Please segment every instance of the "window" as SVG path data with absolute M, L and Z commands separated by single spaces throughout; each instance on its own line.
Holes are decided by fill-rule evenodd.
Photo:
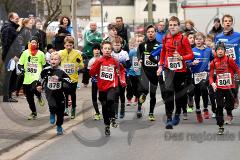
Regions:
M 170 13 L 177 13 L 177 0 L 170 0 Z

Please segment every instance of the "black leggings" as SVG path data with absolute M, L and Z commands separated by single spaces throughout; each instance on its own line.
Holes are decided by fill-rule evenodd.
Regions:
M 208 83 L 208 82 L 203 80 L 199 83 L 194 85 L 195 86 L 194 91 L 194 97 L 196 108 L 198 113 L 201 112 L 200 107 L 200 98 L 202 95 L 203 103 L 204 111 L 207 111 L 208 109 Z
M 234 109 L 233 104 L 234 106 L 234 89 L 217 89 L 216 94 L 216 100 L 217 104 L 216 115 L 217 125 L 222 126 L 224 123 L 224 119 L 223 110 L 224 106 L 227 112 L 227 115 L 232 115 L 232 110 Z
M 156 92 L 159 81 L 159 79 L 156 74 L 156 70 L 154 69 L 150 70 L 142 70 L 142 73 L 139 85 L 140 85 L 140 95 L 143 94 L 147 95 L 149 92 L 149 82 L 150 84 L 150 109 L 149 113 L 154 113 L 154 110 L 156 102 Z
M 127 91 L 127 95 L 126 96 L 128 100 L 129 98 L 129 100 L 133 98 L 133 96 L 137 97 L 138 99 L 140 95 L 139 94 L 139 90 L 138 86 L 139 82 L 139 77 L 137 76 L 133 76 L 129 75 L 131 76 L 127 77 L 127 89 L 126 87 Z
M 6 67 L 5 69 L 4 76 L 3 94 L 5 98 L 11 98 L 12 96 L 12 91 L 13 93 L 16 89 L 16 79 L 17 81 L 16 69 L 15 69 L 12 71 L 8 71 Z
M 110 125 L 110 120 L 111 118 L 115 118 L 115 109 L 114 105 L 115 97 L 117 92 L 117 88 L 109 88 L 111 89 L 107 89 L 109 90 L 105 92 L 99 91 L 99 101 L 101 102 L 102 106 L 102 112 L 105 126 L 106 125 Z
M 50 98 L 53 100 L 53 98 L 56 103 L 56 106 L 49 106 L 49 110 L 51 114 L 55 114 L 57 117 L 56 125 L 59 126 L 61 126 L 63 124 L 64 118 L 65 102 L 65 96 L 63 95 L 59 96 L 57 98 L 53 97 Z
M 176 115 L 180 115 L 181 113 L 181 109 L 185 107 L 186 109 L 187 101 L 187 96 L 186 77 L 186 73 L 184 72 L 178 72 L 170 71 L 169 69 L 165 69 L 165 80 L 166 94 L 165 105 L 166 115 L 168 119 L 172 119 L 172 115 L 174 108 L 174 99 L 175 101 L 176 109 L 175 113 Z
M 39 100 L 41 98 L 41 94 L 42 93 L 38 92 L 35 88 L 34 89 L 32 84 L 24 84 L 23 87 L 24 87 L 24 91 L 26 95 L 27 101 L 29 105 L 29 107 L 32 112 L 32 113 L 36 113 L 36 106 L 34 100 L 34 95 L 36 95 Z
M 117 94 L 115 98 L 115 105 L 114 103 L 115 107 L 115 113 L 118 114 L 119 100 L 120 98 L 121 105 L 121 109 L 125 109 L 125 88 L 127 87 L 123 87 L 120 85 L 120 81 L 119 84 Z
M 72 108 L 76 108 L 76 94 L 77 84 L 78 84 L 76 81 L 75 83 L 71 83 L 69 86 L 69 90 L 66 92 L 65 91 L 66 99 L 66 108 L 68 108 L 68 100 L 69 94 L 71 96 L 72 104 Z
M 100 114 L 98 106 L 97 99 L 98 89 L 97 82 L 92 82 L 92 100 L 93 106 L 95 110 L 96 114 Z

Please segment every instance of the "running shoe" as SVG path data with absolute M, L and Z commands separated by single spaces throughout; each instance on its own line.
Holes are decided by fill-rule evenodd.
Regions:
M 135 107 L 138 103 L 138 98 L 136 97 L 135 96 L 134 103 L 133 103 Z
M 183 120 L 188 120 L 188 118 L 187 113 L 183 113 Z
M 172 124 L 175 126 L 179 124 L 180 122 L 180 116 L 179 115 L 175 115 L 172 121 Z
M 142 112 L 143 111 L 139 110 L 137 112 L 137 118 L 142 118 Z
M 216 113 L 212 113 L 212 118 L 216 118 Z
M 144 103 L 146 99 L 146 95 L 144 94 L 142 94 L 139 98 L 139 102 L 142 103 Z
M 225 123 L 225 124 L 229 124 L 228 125 L 232 124 L 233 116 L 231 115 L 227 115 L 227 117 Z
M 50 113 L 50 124 L 55 124 L 55 114 Z
M 111 131 L 110 133 L 110 127 L 111 126 L 107 125 L 105 127 L 105 134 L 106 136 L 110 136 Z
M 127 104 L 127 106 L 131 106 L 131 102 L 132 104 L 131 99 L 128 99 L 127 102 L 126 106 Z
M 168 129 L 173 129 L 172 119 L 167 119 L 166 126 L 165 128 Z
M 152 114 L 154 113 L 149 113 L 148 119 L 150 120 L 148 121 L 155 121 L 156 119 L 154 115 Z
M 101 120 L 101 115 L 97 113 L 95 114 L 93 119 L 99 121 L 97 120 Z
M 204 119 L 209 119 L 210 117 L 208 110 L 207 110 L 205 111 L 204 111 L 203 115 Z
M 113 128 L 117 128 L 118 126 L 117 122 L 116 124 L 116 120 L 117 119 L 113 118 L 111 120 L 111 125 Z
M 75 113 L 76 115 L 75 111 L 76 113 L 76 108 L 72 108 L 71 113 L 71 119 L 75 119 Z
M 65 107 L 64 116 L 69 116 L 69 110 L 70 109 L 66 108 Z
M 125 116 L 125 108 L 121 108 L 120 111 L 120 117 L 119 115 L 120 119 L 123 119 Z
M 39 97 L 38 100 L 39 105 L 43 107 L 45 104 L 45 102 L 43 98 L 41 97 Z
M 222 126 L 220 126 L 218 130 L 218 135 L 223 135 L 224 133 L 224 127 Z
M 63 134 L 63 130 L 62 126 L 57 126 L 57 135 L 62 135 Z
M 187 113 L 192 113 L 193 111 L 193 106 L 188 106 L 187 109 Z
M 36 112 L 33 112 L 28 116 L 28 120 L 33 120 L 37 118 L 37 113 Z
M 203 122 L 203 118 L 201 112 L 196 114 L 196 118 L 198 123 L 202 123 Z

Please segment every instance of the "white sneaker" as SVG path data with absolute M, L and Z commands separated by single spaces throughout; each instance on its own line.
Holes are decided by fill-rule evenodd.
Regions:
M 216 113 L 212 113 L 212 118 L 216 118 Z

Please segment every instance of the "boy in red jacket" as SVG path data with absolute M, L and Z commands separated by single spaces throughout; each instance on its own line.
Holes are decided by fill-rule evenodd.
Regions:
M 165 85 L 166 89 L 166 96 L 165 105 L 166 117 L 167 115 L 166 129 L 173 129 L 173 127 L 179 124 L 180 120 L 180 116 L 182 108 L 186 108 L 187 104 L 187 83 L 186 85 L 187 69 L 186 63 L 185 61 L 194 59 L 194 55 L 188 39 L 187 37 L 182 35 L 180 31 L 180 20 L 174 16 L 169 19 L 169 32 L 163 39 L 163 47 L 161 52 L 160 57 L 159 67 L 157 71 L 157 75 L 160 75 L 164 68 Z M 176 108 L 175 115 L 172 119 L 172 114 L 174 110 L 174 100 Z
M 223 124 L 224 126 L 224 120 L 223 109 L 225 106 L 225 108 L 227 112 L 227 121 L 231 122 L 233 118 L 232 113 L 233 108 L 234 104 L 234 94 L 233 94 L 235 86 L 234 79 L 234 73 L 236 73 L 240 75 L 239 69 L 235 61 L 231 58 L 225 55 L 226 49 L 224 43 L 220 42 L 219 43 L 216 47 L 216 55 L 217 55 L 211 63 L 210 66 L 210 71 L 209 82 L 213 88 L 213 89 L 216 93 L 216 100 L 217 104 L 216 115 L 217 124 L 219 127 L 218 134 L 221 135 L 224 133 L 224 129 Z M 216 79 L 214 82 L 214 71 L 216 71 Z
M 116 128 L 118 125 L 116 122 L 115 118 L 114 103 L 115 97 L 117 93 L 117 89 L 120 82 L 122 86 L 126 85 L 125 75 L 125 71 L 122 65 L 116 60 L 111 56 L 112 48 L 112 43 L 108 41 L 104 41 L 101 46 L 101 50 L 103 54 L 103 56 L 95 61 L 89 72 L 90 76 L 94 76 L 97 75 L 98 82 L 97 83 L 99 91 L 99 99 L 102 105 L 102 110 L 105 127 L 105 135 L 108 136 L 110 135 L 110 121 L 112 126 L 112 127 Z

